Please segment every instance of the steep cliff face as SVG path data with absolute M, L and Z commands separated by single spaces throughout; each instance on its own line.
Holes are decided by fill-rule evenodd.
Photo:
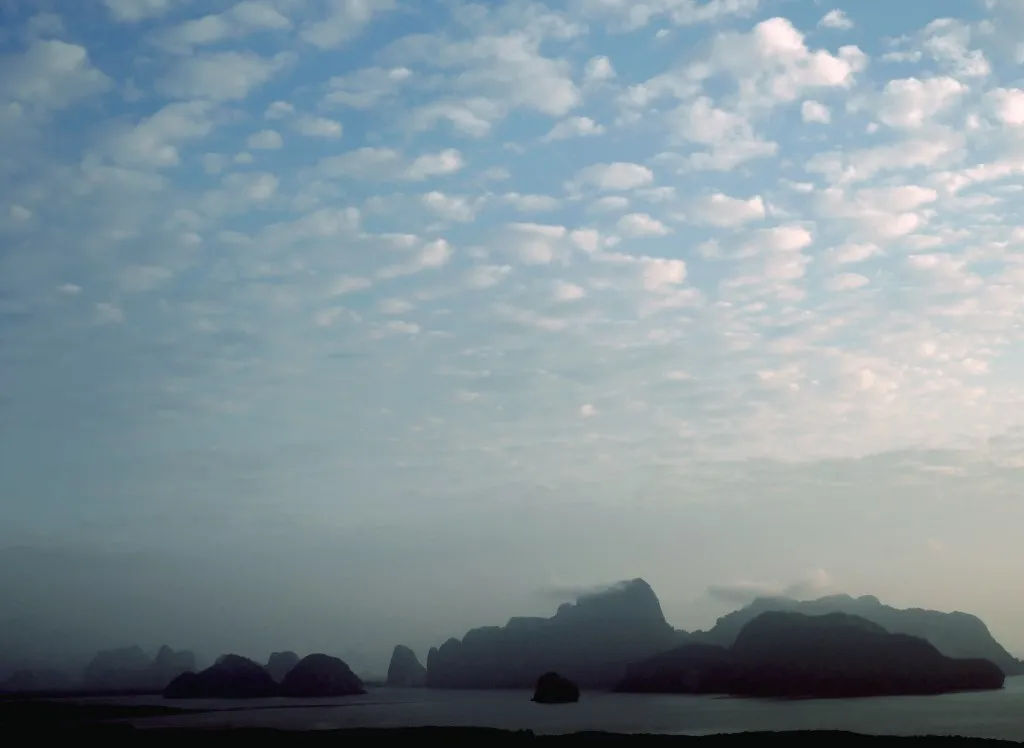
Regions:
M 583 688 L 606 688 L 614 684 L 623 674 L 628 663 L 679 645 L 681 635 L 666 622 L 657 595 L 643 579 L 620 583 L 604 591 L 582 596 L 574 604 L 563 604 L 552 618 L 514 618 L 504 627 L 494 626 L 470 630 L 461 640 L 449 639 L 439 648 L 430 650 L 427 662 L 427 686 L 441 688 L 533 688 L 541 675 L 553 671 L 570 679 Z
M 427 671 L 418 660 L 414 652 L 409 648 L 398 644 L 393 651 L 388 670 L 386 684 L 391 687 L 415 688 L 425 686 Z
M 906 634 L 924 639 L 929 642 L 945 656 L 955 658 L 980 658 L 995 663 L 1007 676 L 1024 672 L 1020 663 L 994 639 L 984 623 L 975 616 L 960 612 L 947 613 L 922 609 L 900 609 L 885 605 L 873 596 L 852 597 L 847 595 L 833 595 L 810 601 L 799 601 L 781 597 L 757 599 L 748 606 L 720 618 L 714 627 L 706 632 L 693 632 L 692 641 L 729 647 L 742 628 L 760 614 L 770 611 L 786 611 L 814 615 L 833 613 L 844 613 L 854 615 L 877 624 L 890 633 Z

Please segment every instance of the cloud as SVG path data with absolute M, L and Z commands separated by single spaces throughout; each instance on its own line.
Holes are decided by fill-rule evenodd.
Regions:
M 823 569 L 818 569 L 806 576 L 787 584 L 753 581 L 741 581 L 711 585 L 707 589 L 707 594 L 716 600 L 733 605 L 746 606 L 759 597 L 784 597 L 799 600 L 813 599 L 822 596 L 833 585 L 829 576 Z
M 246 146 L 251 149 L 277 150 L 283 147 L 283 139 L 279 133 L 273 130 L 267 129 L 254 133 L 247 138 Z
M 613 162 L 615 163 L 595 164 L 584 168 L 577 173 L 573 185 L 579 187 L 588 186 L 607 191 L 626 191 L 650 184 L 654 181 L 653 172 L 648 168 L 639 164 L 624 162 Z
M 824 105 L 816 101 L 810 100 L 802 102 L 801 109 L 801 115 L 804 122 L 814 122 L 828 125 L 831 121 L 831 114 L 829 109 Z
M 33 41 L 23 55 L 10 55 L 0 61 L 0 69 L 4 69 L 4 74 L 0 79 L 0 97 L 45 112 L 66 108 L 112 88 L 112 81 L 100 70 L 92 64 L 87 50 L 81 46 L 53 39 Z
M 301 38 L 308 43 L 321 49 L 331 49 L 341 47 L 361 34 L 378 14 L 393 10 L 396 6 L 395 0 L 321 0 L 318 4 L 321 9 L 318 19 L 304 22 L 300 34 Z
M 567 302 L 579 300 L 586 296 L 586 291 L 581 286 L 571 283 L 560 281 L 555 285 L 554 298 L 558 301 L 563 302 Z
M 954 105 L 967 91 L 967 87 L 953 78 L 938 77 L 924 80 L 914 78 L 889 81 L 886 85 L 881 97 L 878 112 L 879 120 L 888 127 L 914 129 L 926 125 L 937 115 Z
M 854 24 L 842 10 L 838 9 L 833 9 L 824 15 L 819 22 L 818 25 L 823 28 L 842 30 L 849 30 L 853 28 Z
M 334 139 L 342 137 L 343 131 L 343 127 L 341 123 L 325 117 L 303 116 L 295 120 L 294 125 L 294 129 L 301 134 L 310 137 L 317 137 Z
M 318 173 L 325 178 L 383 181 L 423 181 L 431 177 L 449 175 L 457 172 L 466 166 L 461 154 L 457 149 L 445 149 L 439 152 L 422 154 L 408 163 L 398 151 L 388 148 L 365 147 L 322 159 L 317 166 Z
M 600 55 L 592 57 L 587 62 L 584 69 L 584 78 L 587 83 L 595 83 L 612 80 L 616 77 L 616 72 L 610 60 L 607 56 Z
M 714 193 L 694 200 L 686 213 L 687 219 L 695 223 L 723 228 L 736 227 L 765 218 L 766 210 L 763 199 L 758 195 L 748 199 L 733 198 L 721 193 Z
M 697 0 L 648 0 L 644 2 L 632 2 L 628 0 L 577 0 L 580 9 L 585 16 L 607 21 L 613 32 L 628 32 L 643 28 L 653 21 L 662 18 L 675 26 L 687 26 L 705 23 L 712 23 L 731 17 L 743 18 L 751 15 L 758 9 L 758 0 L 711 0 L 704 2 Z
M 284 15 L 268 0 L 241 0 L 223 13 L 208 15 L 186 21 L 157 35 L 158 43 L 173 51 L 186 54 L 191 53 L 193 47 L 216 44 L 228 39 L 238 39 L 255 32 L 264 31 L 281 31 L 291 27 L 291 21 Z
M 132 23 L 163 15 L 175 5 L 181 4 L 182 0 L 104 0 L 105 5 L 113 18 L 118 21 Z
M 620 233 L 624 236 L 632 238 L 653 237 L 667 236 L 672 231 L 658 220 L 645 213 L 632 213 L 621 217 L 616 225 Z
M 543 140 L 548 142 L 570 138 L 599 135 L 605 133 L 605 128 L 588 117 L 572 117 L 558 123 L 544 136 Z
M 289 64 L 293 58 L 289 53 L 280 53 L 272 58 L 265 58 L 251 52 L 220 52 L 181 59 L 157 85 L 160 92 L 170 97 L 184 99 L 206 99 L 218 101 L 240 101 L 246 99 L 252 91 L 263 85 Z

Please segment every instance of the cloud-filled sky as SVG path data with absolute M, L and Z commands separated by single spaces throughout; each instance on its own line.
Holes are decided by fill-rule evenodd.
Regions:
M 379 656 L 400 640 L 419 648 L 515 613 L 550 613 L 553 594 L 638 575 L 652 582 L 674 624 L 698 628 L 758 592 L 875 594 L 889 603 L 977 612 L 1010 648 L 1024 654 L 1022 471 L 1024 467 L 1024 46 L 1020 0 L 906 2 L 783 0 L 586 0 L 487 3 L 458 0 L 16 0 L 4 4 L 0 64 L 0 543 L 55 555 L 5 582 L 30 616 L 58 618 L 96 592 L 111 595 L 82 631 L 87 640 L 220 647 L 353 649 Z

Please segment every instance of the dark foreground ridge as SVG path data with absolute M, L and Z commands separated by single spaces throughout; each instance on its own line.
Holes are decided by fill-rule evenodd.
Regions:
M 548 744 L 680 745 L 746 746 L 776 744 L 815 747 L 832 744 L 841 739 L 843 745 L 888 745 L 894 742 L 901 746 L 984 746 L 999 748 L 1021 745 L 1010 741 L 943 736 L 890 737 L 866 735 L 842 731 L 796 731 L 727 733 L 697 737 L 644 734 L 623 734 L 589 731 L 558 735 L 537 735 L 532 732 L 470 727 L 362 728 L 336 730 L 291 731 L 260 728 L 211 729 L 173 728 L 142 729 L 118 720 L 179 714 L 192 710 L 155 706 L 102 705 L 54 701 L 33 701 L 17 699 L 0 699 L 0 722 L 8 733 L 31 735 L 35 737 L 71 737 L 80 742 L 85 738 L 95 738 L 109 744 L 176 744 L 185 740 L 190 745 L 223 745 L 228 738 L 246 741 L 259 738 L 261 744 L 293 745 L 297 744 L 338 745 L 343 741 L 357 745 L 376 744 L 449 744 L 471 745 Z

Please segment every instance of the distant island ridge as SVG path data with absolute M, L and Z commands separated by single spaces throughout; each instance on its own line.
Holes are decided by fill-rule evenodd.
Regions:
M 870 596 L 835 595 L 807 601 L 767 596 L 724 616 L 708 631 L 685 632 L 673 628 L 666 620 L 654 589 L 639 577 L 579 597 L 575 603 L 563 603 L 551 617 L 512 617 L 506 625 L 470 629 L 461 639 L 451 638 L 428 652 L 424 666 L 409 647 L 395 646 L 384 684 L 391 687 L 461 689 L 534 689 L 541 675 L 554 672 L 585 690 L 623 690 L 788 695 L 837 695 L 851 690 L 864 693 L 926 693 L 1001 687 L 1004 676 L 1024 673 L 1024 665 L 997 643 L 981 619 L 965 613 L 893 608 Z M 340 695 L 363 692 L 364 684 L 341 659 L 318 653 L 302 658 L 292 652 L 274 652 L 264 665 L 236 655 L 222 656 L 212 667 L 199 672 L 193 653 L 164 647 L 152 659 L 136 646 L 98 652 L 78 680 L 61 673 L 20 669 L 0 681 L 0 692 L 84 692 L 215 693 L 225 698 L 296 694 L 303 689 L 282 686 L 289 673 L 313 656 L 304 688 Z M 780 673 L 775 684 L 753 685 L 739 674 L 749 669 L 751 642 L 774 641 L 769 650 L 788 653 L 785 661 L 759 661 L 759 668 L 771 667 Z M 883 667 L 885 661 L 903 663 L 917 678 L 902 681 Z M 812 633 L 819 649 L 810 653 L 790 645 Z M 824 662 L 816 680 L 793 674 Z M 841 658 L 840 651 L 861 651 L 861 660 Z M 825 681 L 847 680 L 846 691 Z M 877 668 L 863 666 L 877 657 Z

